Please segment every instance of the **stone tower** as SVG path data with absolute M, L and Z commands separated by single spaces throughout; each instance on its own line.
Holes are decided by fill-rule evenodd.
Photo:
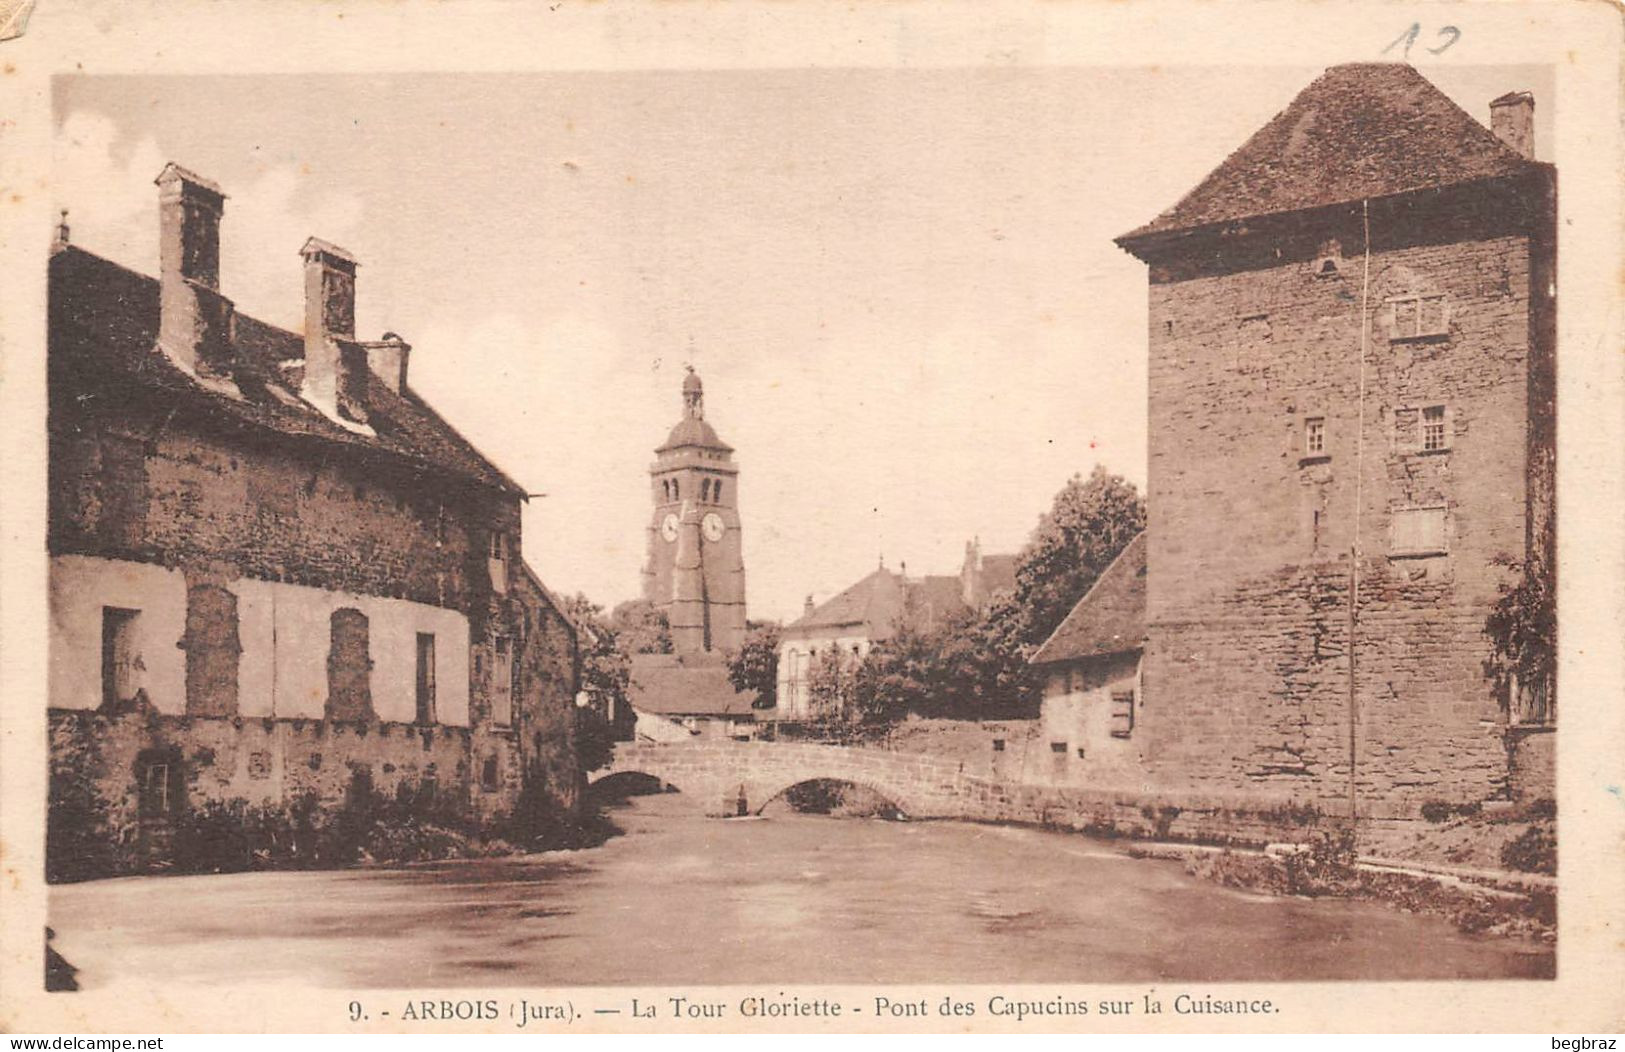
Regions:
M 703 384 L 691 367 L 682 385 L 683 416 L 656 451 L 657 458 L 650 469 L 653 512 L 648 530 L 648 557 L 644 572 L 644 597 L 668 615 L 675 652 L 681 655 L 734 652 L 742 645 L 745 633 L 745 587 L 737 493 L 738 466 L 732 462 L 732 447 L 723 442 L 704 416 Z

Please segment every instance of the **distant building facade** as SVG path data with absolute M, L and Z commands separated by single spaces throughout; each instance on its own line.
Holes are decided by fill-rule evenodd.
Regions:
M 408 385 L 409 345 L 393 335 L 365 342 L 354 334 L 356 259 L 314 238 L 303 247 L 307 315 L 302 337 L 239 313 L 223 291 L 218 237 L 227 195 L 203 178 L 170 164 L 159 177 L 161 272 L 155 281 L 69 244 L 65 222 L 49 266 L 49 678 L 53 763 L 73 747 L 94 758 L 84 777 L 103 798 L 112 832 L 148 854 L 159 854 L 175 817 L 211 801 L 285 802 L 310 791 L 334 806 L 359 774 L 380 791 L 436 792 L 480 820 L 501 817 L 529 784 L 567 811 L 577 806 L 572 714 L 577 675 L 574 631 L 522 559 L 520 512 L 524 492 L 435 413 Z
M 794 723 L 818 717 L 811 689 L 812 675 L 820 659 L 828 660 L 832 654 L 848 664 L 863 661 L 875 644 L 890 638 L 901 628 L 928 629 L 951 617 L 983 610 L 998 595 L 1006 593 L 1014 586 L 1015 555 L 981 555 L 979 541 L 967 542 L 965 559 L 959 576 L 939 575 L 913 578 L 881 567 L 827 601 L 816 606 L 809 595 L 803 616 L 783 629 L 778 653 L 776 703 L 771 719 Z
M 1555 694 L 1543 683 L 1499 699 L 1485 673 L 1485 620 L 1509 574 L 1495 559 L 1530 561 L 1552 574 L 1555 539 L 1555 171 L 1532 159 L 1534 99 L 1517 93 L 1491 103 L 1492 134 L 1406 65 L 1359 65 L 1330 68 L 1175 206 L 1117 242 L 1149 266 L 1149 477 L 1143 693 L 1132 732 L 1155 783 L 1299 799 L 1345 809 L 1351 782 L 1360 814 L 1407 817 L 1431 799 L 1463 803 L 1514 793 L 1550 797 Z

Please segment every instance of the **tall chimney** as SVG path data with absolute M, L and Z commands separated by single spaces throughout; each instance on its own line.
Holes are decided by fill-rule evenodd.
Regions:
M 217 381 L 234 392 L 232 381 L 234 308 L 231 301 L 219 293 L 219 227 L 226 195 L 216 184 L 170 162 L 154 181 L 160 190 L 160 302 L 159 349 L 181 368 L 204 381 Z
M 369 369 L 392 391 L 398 394 L 406 387 L 408 366 L 411 347 L 397 333 L 385 332 L 379 341 L 366 343 L 365 345 Z
M 358 263 L 351 254 L 336 245 L 311 237 L 300 250 L 305 263 L 305 359 L 301 396 L 334 417 L 365 424 L 365 391 L 368 351 L 355 341 L 355 286 Z
M 1508 93 L 1491 101 L 1491 130 L 1503 143 L 1523 157 L 1530 160 L 1534 160 L 1534 96 L 1528 91 Z

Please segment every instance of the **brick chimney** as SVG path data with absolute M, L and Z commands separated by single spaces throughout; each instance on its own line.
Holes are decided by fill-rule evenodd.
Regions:
M 365 345 L 369 369 L 391 390 L 398 394 L 406 387 L 408 365 L 411 348 L 400 336 L 392 332 L 386 332 L 379 341 L 366 343 Z
M 1534 96 L 1528 91 L 1508 93 L 1491 101 L 1491 130 L 1505 144 L 1526 159 L 1534 160 Z
M 234 311 L 232 302 L 219 293 L 219 227 L 226 195 L 216 184 L 170 162 L 154 181 L 160 190 L 160 300 L 159 349 L 177 365 L 209 386 L 236 392 L 232 379 Z
M 358 261 L 344 249 L 313 237 L 301 247 L 305 274 L 305 354 L 302 397 L 339 422 L 366 423 L 365 390 L 369 356 L 367 348 L 355 341 L 355 286 Z

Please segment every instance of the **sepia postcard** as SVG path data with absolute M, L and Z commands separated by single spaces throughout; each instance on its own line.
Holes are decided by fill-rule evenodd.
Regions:
M 32 1034 L 239 1032 L 404 1033 L 1466 1031 L 1608 1034 L 1625 1028 L 1625 398 L 1620 9 L 1608 3 L 684 3 L 84 2 L 0 3 L 4 505 L 0 734 L 0 1030 Z

